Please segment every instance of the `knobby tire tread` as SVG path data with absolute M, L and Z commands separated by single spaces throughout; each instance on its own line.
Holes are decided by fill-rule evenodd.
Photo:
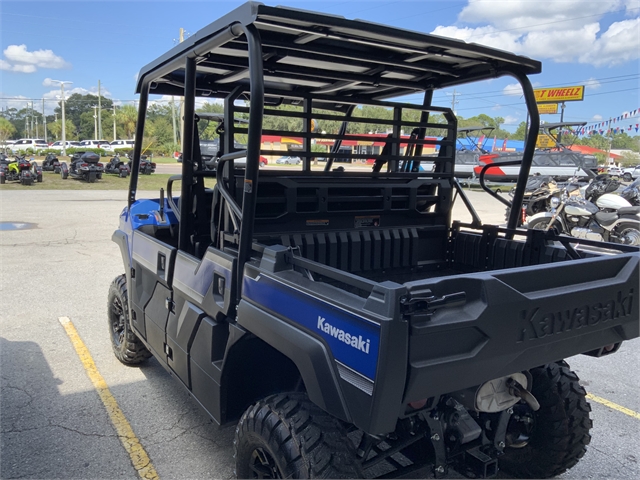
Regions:
M 248 453 L 241 451 L 247 438 L 256 433 L 277 458 L 276 460 L 283 468 L 282 476 L 286 478 L 362 478 L 362 471 L 356 456 L 354 447 L 339 421 L 316 406 L 304 394 L 290 393 L 273 395 L 261 400 L 245 411 L 237 425 L 234 443 L 234 457 L 236 461 L 236 475 L 240 478 L 247 476 L 246 465 L 239 465 L 239 461 L 245 461 Z
M 589 432 L 593 424 L 589 416 L 591 408 L 586 399 L 586 391 L 579 383 L 577 375 L 571 370 L 566 362 L 562 361 L 531 370 L 533 378 L 533 393 L 540 404 L 540 410 L 536 413 L 536 429 L 526 447 L 519 449 L 508 449 L 500 461 L 501 468 L 516 478 L 547 478 L 556 476 L 575 466 L 584 455 L 591 438 Z
M 108 308 L 110 313 L 112 307 L 113 295 L 117 296 L 120 300 L 125 316 L 125 333 L 123 345 L 118 345 L 113 341 L 112 322 L 111 316 L 108 318 L 113 350 L 116 357 L 120 362 L 126 365 L 136 365 L 140 364 L 152 356 L 152 354 L 130 328 L 128 309 L 128 292 L 126 280 L 126 276 L 124 274 L 117 277 L 112 283 L 109 291 L 108 302 Z

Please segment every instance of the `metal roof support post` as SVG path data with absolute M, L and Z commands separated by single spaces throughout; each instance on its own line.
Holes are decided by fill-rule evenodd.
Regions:
M 190 236 L 192 232 L 193 221 L 192 217 L 193 201 L 193 156 L 194 148 L 193 146 L 195 115 L 196 62 L 194 57 L 187 57 L 185 61 L 184 113 L 183 126 L 184 137 L 182 141 L 183 152 L 181 192 L 180 218 L 178 242 L 178 248 L 189 253 L 193 253 L 193 247 L 190 241 Z
M 146 114 L 149 92 L 149 82 L 144 79 L 140 91 L 140 97 L 138 107 L 138 118 L 136 126 L 134 149 L 130 177 L 128 200 L 128 206 L 130 207 L 135 202 L 137 185 L 139 172 L 140 159 L 142 151 L 142 147 Z
M 532 162 L 532 160 L 539 131 L 540 119 L 532 86 L 528 77 L 524 74 L 516 74 L 509 72 L 521 84 L 530 119 L 530 126 L 523 154 L 522 162 L 509 216 L 507 227 L 510 231 L 507 234 L 507 238 L 512 239 L 514 235 L 514 231 L 521 217 L 521 210 L 526 186 Z
M 241 296 L 244 265 L 251 255 L 253 238 L 253 225 L 255 216 L 258 181 L 259 159 L 260 153 L 264 106 L 264 83 L 262 49 L 259 32 L 255 26 L 249 25 L 243 28 L 247 39 L 250 83 L 250 101 L 247 152 L 245 175 L 243 189 L 242 214 L 238 252 L 236 302 Z

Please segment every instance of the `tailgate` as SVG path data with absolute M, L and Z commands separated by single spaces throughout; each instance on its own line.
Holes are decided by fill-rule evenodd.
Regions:
M 639 336 L 640 311 L 638 298 L 640 254 L 631 253 L 482 273 L 460 275 L 406 283 L 411 299 L 428 290 L 433 298 L 464 292 L 464 301 L 451 306 L 444 305 L 433 310 L 430 315 L 415 315 L 410 319 L 409 368 L 404 401 L 413 401 L 463 389 L 488 380 L 596 349 Z

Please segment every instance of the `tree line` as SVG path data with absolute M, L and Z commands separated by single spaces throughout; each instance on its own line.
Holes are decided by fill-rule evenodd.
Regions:
M 153 103 L 148 107 L 145 128 L 144 148 L 151 152 L 168 154 L 181 149 L 174 139 L 173 117 L 176 123 L 178 142 L 180 109 L 177 103 L 173 107 L 165 103 Z M 94 114 L 97 113 L 98 96 L 89 94 L 83 95 L 75 93 L 65 101 L 66 133 L 67 140 L 93 139 L 96 135 Z M 134 138 L 137 119 L 137 108 L 131 105 L 114 106 L 112 99 L 100 97 L 102 136 L 105 140 Z M 392 120 L 394 111 L 385 107 L 365 105 L 356 109 L 353 114 L 354 121 L 349 124 L 347 134 L 385 133 L 390 127 L 374 120 Z M 469 118 L 457 116 L 458 128 L 469 127 L 480 127 L 494 130 L 481 132 L 477 136 L 484 134 L 489 138 L 525 140 L 526 122 L 521 122 L 516 131 L 511 133 L 503 129 L 504 118 L 480 114 Z M 0 140 L 24 138 L 29 133 L 31 110 L 27 108 L 10 108 L 3 111 L 0 117 Z M 622 131 L 610 138 L 600 135 L 579 138 L 569 134 L 567 140 L 572 143 L 582 144 L 605 150 L 609 148 L 640 151 L 640 136 L 632 137 Z M 288 116 L 265 115 L 263 126 L 267 130 L 298 132 L 302 130 L 302 119 Z M 61 140 L 61 105 L 59 101 L 53 115 L 46 115 L 48 139 L 52 141 Z M 318 131 L 337 134 L 341 124 L 340 120 L 319 119 L 314 122 Z M 217 122 L 200 120 L 198 124 L 200 138 L 211 139 L 216 137 Z M 223 113 L 223 106 L 218 103 L 204 103 L 196 112 Z M 403 121 L 418 122 L 421 114 L 418 106 L 417 110 L 403 110 Z M 430 114 L 429 123 L 446 125 L 442 114 Z M 443 136 L 442 129 L 427 128 L 427 136 Z M 300 106 L 281 105 L 276 110 L 302 111 Z M 42 116 L 37 113 L 39 128 L 39 137 L 44 138 Z M 315 109 L 314 114 L 320 116 L 329 112 Z M 364 118 L 373 120 L 367 122 L 357 120 Z M 240 113 L 239 118 L 248 116 Z M 115 114 L 115 133 L 114 128 L 114 110 Z M 30 135 L 35 137 L 35 130 Z M 459 132 L 459 137 L 465 136 Z

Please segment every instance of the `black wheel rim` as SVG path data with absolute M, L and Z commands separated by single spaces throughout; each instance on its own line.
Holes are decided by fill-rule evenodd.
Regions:
M 114 343 L 118 348 L 122 345 L 124 341 L 125 331 L 125 315 L 124 310 L 122 304 L 118 298 L 114 298 L 113 303 L 112 301 L 110 312 L 112 332 L 112 338 Z
M 274 458 L 263 448 L 255 448 L 252 453 L 249 462 L 249 467 L 252 474 L 252 478 L 261 479 L 279 479 L 283 478 L 277 465 Z

